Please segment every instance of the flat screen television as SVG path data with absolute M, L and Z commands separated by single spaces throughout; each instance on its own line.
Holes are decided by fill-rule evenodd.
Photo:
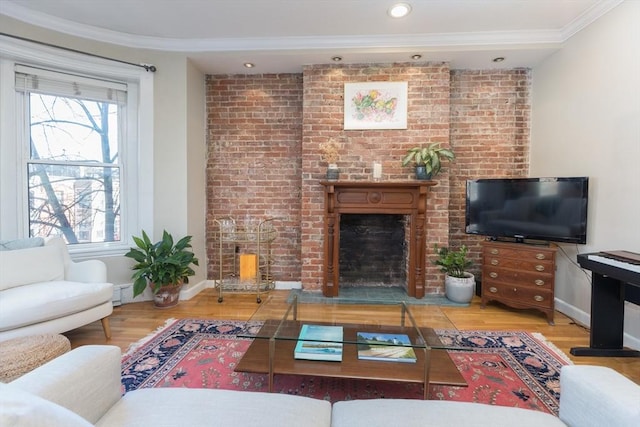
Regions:
M 553 178 L 469 179 L 466 186 L 466 233 L 484 235 L 494 239 L 506 238 L 521 242 L 528 240 L 547 241 L 586 244 L 587 235 L 588 177 L 557 177 Z

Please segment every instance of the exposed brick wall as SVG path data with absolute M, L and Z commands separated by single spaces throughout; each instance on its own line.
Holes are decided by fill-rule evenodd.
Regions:
M 208 150 L 207 173 L 207 254 L 209 261 L 207 269 L 209 279 L 217 279 L 217 249 L 214 245 L 215 218 L 230 216 L 242 221 L 247 214 L 256 218 L 275 217 L 282 218 L 275 223 L 279 234 L 273 246 L 273 276 L 280 281 L 298 281 L 300 277 L 300 160 L 302 133 L 302 74 L 281 74 L 277 75 L 243 75 L 207 76 L 207 136 Z
M 451 72 L 451 144 L 457 158 L 451 169 L 450 188 L 450 244 L 456 248 L 464 244 L 470 248 L 471 256 L 475 263 L 474 273 L 480 273 L 480 242 L 483 238 L 464 234 L 465 213 L 466 179 L 505 177 L 528 177 L 530 129 L 530 71 L 523 69 L 515 70 L 455 70 Z
M 209 279 L 215 279 L 212 218 L 224 216 L 243 218 L 246 213 L 256 216 L 278 216 L 284 218 L 279 224 L 280 235 L 274 247 L 274 276 L 276 280 L 301 280 L 305 289 L 320 289 L 322 274 L 323 188 L 318 182 L 324 178 L 326 167 L 319 154 L 319 144 L 332 137 L 341 142 L 340 179 L 371 180 L 371 163 L 378 158 L 383 164 L 383 180 L 414 179 L 411 168 L 401 168 L 400 160 L 408 148 L 437 141 L 454 149 L 458 160 L 444 168 L 430 194 L 428 207 L 426 293 L 442 293 L 442 275 L 431 264 L 433 244 L 458 246 L 463 243 L 471 247 L 474 259 L 478 260 L 480 237 L 464 235 L 465 180 L 475 178 L 511 176 L 527 176 L 530 127 L 530 73 L 526 70 L 450 71 L 448 64 L 320 65 L 305 67 L 304 74 L 209 76 L 207 101 L 209 158 L 207 167 Z M 368 81 L 408 81 L 408 130 L 343 131 L 343 86 L 345 82 L 363 82 Z

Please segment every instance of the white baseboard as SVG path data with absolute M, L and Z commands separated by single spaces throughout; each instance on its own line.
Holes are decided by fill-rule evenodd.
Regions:
M 590 328 L 590 315 L 587 313 L 563 301 L 556 298 L 555 301 L 555 309 L 571 318 L 581 325 L 587 328 Z M 640 337 L 635 337 L 630 334 L 625 332 L 623 336 L 623 345 L 631 349 L 640 350 Z
M 577 322 L 579 324 L 587 328 L 591 327 L 590 326 L 590 315 L 574 306 L 570 305 L 563 301 L 556 298 L 555 301 L 555 309 L 560 312 L 566 315 Z
M 300 281 L 276 281 L 275 285 L 275 289 L 278 290 L 284 290 L 299 289 L 303 288 Z
M 133 299 L 133 288 L 132 283 L 115 285 L 114 294 L 114 305 L 145 301 L 151 301 L 153 298 L 149 288 L 145 289 L 144 293 Z M 190 300 L 205 289 L 216 288 L 217 284 L 216 280 L 204 280 L 197 283 L 191 283 L 184 286 L 180 292 L 180 300 Z M 275 289 L 280 290 L 301 289 L 301 282 L 297 281 L 276 281 L 275 285 Z
M 209 280 L 204 280 L 198 283 L 191 283 L 184 285 L 180 292 L 180 300 L 188 300 L 194 297 L 198 294 L 205 289 L 211 288 L 215 288 L 215 281 Z

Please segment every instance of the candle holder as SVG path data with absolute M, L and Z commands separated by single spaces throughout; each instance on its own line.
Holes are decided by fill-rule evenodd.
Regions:
M 376 181 L 380 181 L 382 177 L 382 164 L 378 161 L 374 161 L 373 164 L 372 172 L 373 180 Z

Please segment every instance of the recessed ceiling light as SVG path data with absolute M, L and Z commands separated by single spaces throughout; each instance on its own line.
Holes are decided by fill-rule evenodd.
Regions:
M 491 60 L 496 63 L 503 62 L 505 59 L 505 57 L 496 57 Z
M 390 7 L 387 12 L 392 18 L 399 18 L 403 17 L 407 15 L 411 12 L 411 6 L 407 3 L 397 3 Z
M 334 62 L 338 62 L 342 61 L 343 58 L 340 56 L 334 56 L 331 58 Z
M 248 68 L 252 68 L 255 67 L 255 64 L 247 62 L 248 63 L 244 63 L 244 67 Z
M 416 60 L 418 60 L 422 58 L 422 55 L 418 54 L 415 54 L 411 56 L 411 59 Z

